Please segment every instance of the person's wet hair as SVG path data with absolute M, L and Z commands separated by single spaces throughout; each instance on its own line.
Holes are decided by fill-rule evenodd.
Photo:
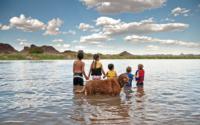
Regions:
M 138 67 L 140 70 L 143 69 L 143 64 L 139 64 Z
M 84 54 L 83 50 L 79 50 L 77 54 L 77 58 L 80 60 L 82 60 L 84 58 Z
M 96 68 L 97 62 L 100 57 L 99 58 L 99 54 L 94 54 L 93 57 L 93 61 L 94 59 L 93 64 L 94 62 L 94 67 L 92 68 Z
M 114 65 L 112 64 L 108 64 L 108 68 L 109 70 L 113 70 L 114 69 Z
M 129 65 L 126 69 L 126 72 L 129 73 L 132 71 L 130 66 Z
M 93 57 L 93 58 L 96 62 L 99 58 L 99 54 L 94 54 Z

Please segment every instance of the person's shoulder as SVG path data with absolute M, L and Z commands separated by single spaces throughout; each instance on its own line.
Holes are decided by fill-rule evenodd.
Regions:
M 135 76 L 131 73 L 128 73 L 129 78 L 130 77 L 131 77 Z
M 102 64 L 99 60 L 97 63 L 101 65 L 102 65 Z
M 74 64 L 77 63 L 77 60 L 74 60 Z
M 103 66 L 101 62 L 99 61 L 97 61 L 97 65 L 101 67 Z
M 81 60 L 79 61 L 83 64 L 85 64 L 85 62 Z

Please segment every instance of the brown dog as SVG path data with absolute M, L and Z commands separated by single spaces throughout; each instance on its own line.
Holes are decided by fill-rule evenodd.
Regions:
M 101 94 L 110 95 L 115 96 L 120 94 L 121 90 L 121 89 L 124 85 L 128 83 L 129 79 L 127 75 L 126 74 L 122 74 L 117 78 L 102 80 L 92 80 L 88 81 L 84 87 L 81 91 L 76 91 L 76 93 L 85 93 L 85 95 L 93 95 L 98 93 Z

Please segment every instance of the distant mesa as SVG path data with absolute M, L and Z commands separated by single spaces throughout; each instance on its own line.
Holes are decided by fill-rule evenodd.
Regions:
M 77 52 L 69 50 L 65 50 L 67 51 L 62 52 L 66 57 L 67 58 L 76 58 Z
M 39 54 L 43 54 L 41 53 L 48 54 L 59 54 L 59 50 L 58 52 L 54 47 L 50 46 L 45 46 L 47 45 L 41 46 L 37 46 L 33 44 L 29 47 L 24 47 L 24 49 L 20 52 L 25 53 L 30 53 L 35 54 L 33 53 Z
M 60 52 L 53 47 L 51 46 L 47 46 L 45 45 L 41 47 L 44 53 L 47 53 L 52 54 L 50 53 L 54 54 L 58 54 Z
M 19 51 L 22 53 L 28 53 L 29 51 L 29 47 L 25 46 L 23 50 Z
M 71 53 L 69 54 L 75 54 L 76 56 L 77 52 L 69 50 L 67 50 L 62 53 L 67 54 Z
M 17 53 L 18 51 L 10 45 L 9 44 L 1 43 L 0 44 L 0 53 L 10 54 L 11 53 Z
M 77 52 L 75 51 L 67 50 L 63 52 L 60 52 L 54 48 L 55 47 L 45 45 L 41 46 L 37 46 L 33 44 L 29 47 L 23 47 L 25 48 L 21 51 L 20 52 L 18 51 L 10 45 L 5 43 L 0 43 L 0 61 L 1 59 L 5 60 L 9 59 L 13 60 L 20 59 L 37 60 L 42 59 L 75 59 L 77 55 Z M 104 54 L 98 53 L 102 59 L 200 59 L 200 55 L 188 54 L 183 54 L 183 53 L 179 55 L 165 54 L 147 55 L 133 55 L 133 54 L 126 51 L 124 51 L 118 54 Z M 93 55 L 92 53 L 84 53 L 84 58 L 87 59 L 92 59 Z
M 119 56 L 132 56 L 134 55 L 126 51 L 124 51 L 120 53 L 119 52 Z
M 77 54 L 77 52 L 75 51 L 67 50 L 62 53 L 67 57 L 65 58 L 76 58 Z M 84 53 L 84 58 L 92 58 L 92 54 L 90 53 Z

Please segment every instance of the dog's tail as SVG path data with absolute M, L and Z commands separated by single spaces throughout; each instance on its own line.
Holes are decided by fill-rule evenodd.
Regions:
M 76 90 L 75 93 L 84 93 L 85 91 L 85 86 L 80 90 Z

